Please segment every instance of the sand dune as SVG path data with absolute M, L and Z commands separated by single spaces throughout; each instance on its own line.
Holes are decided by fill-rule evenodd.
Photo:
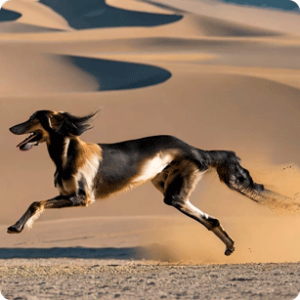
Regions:
M 257 0 L 246 2 L 241 1 L 243 0 L 226 0 L 225 2 L 237 4 L 241 5 L 245 5 L 245 4 L 249 6 L 267 7 L 270 8 L 280 9 L 288 11 L 292 11 L 296 12 L 298 9 L 298 7 L 295 2 L 294 4 L 291 0 L 291 2 L 280 2 L 269 0 L 265 0 L 262 2 Z
M 2 95 L 9 94 L 17 94 L 17 95 L 35 92 L 36 93 L 76 92 L 84 92 L 102 90 L 113 90 L 137 88 L 143 87 L 160 83 L 170 78 L 171 73 L 164 69 L 149 65 L 97 59 L 84 57 L 59 55 L 52 55 L 40 53 L 35 53 L 23 50 L 21 55 L 20 50 L 14 47 L 8 47 L 0 50 L 2 57 L 7 58 L 0 62 L 3 72 L 0 76 L 2 80 L 7 82 L 2 89 Z M 56 75 L 59 70 L 62 78 Z M 28 71 L 32 73 L 28 77 Z M 23 76 L 18 75 L 23 73 Z M 33 59 L 35 63 L 32 64 Z M 12 60 L 13 57 L 17 58 Z
M 173 14 L 177 12 L 176 10 L 172 9 L 168 9 L 150 4 L 148 4 L 146 0 L 142 2 L 138 0 L 130 0 L 125 2 L 121 0 L 106 0 L 105 2 L 107 5 L 121 9 L 134 11 L 151 13 L 164 14 Z
M 71 59 L 74 63 L 76 65 L 93 75 L 97 78 L 100 86 L 99 90 L 118 90 L 139 88 L 153 85 L 164 82 L 171 77 L 171 73 L 164 69 L 152 66 L 139 64 L 129 63 L 118 61 L 103 60 L 91 58 L 71 57 Z
M 198 36 L 220 36 L 218 37 L 227 36 L 233 37 L 250 36 L 271 36 L 280 35 L 281 33 L 275 31 L 267 30 L 262 29 L 258 27 L 244 25 L 237 22 L 233 22 L 212 17 L 205 16 L 199 15 L 193 15 L 185 14 L 184 19 L 177 27 L 186 32 L 188 32 L 194 29 L 194 34 Z
M 284 32 L 290 34 L 300 34 L 299 24 L 300 24 L 297 11 L 293 12 L 285 12 L 277 10 L 267 9 L 263 9 L 255 7 L 251 7 L 236 5 L 232 3 L 227 3 L 216 1 L 210 1 L 204 0 L 200 1 L 188 0 L 184 1 L 180 0 L 147 0 L 147 2 L 159 5 L 163 5 L 163 7 L 171 9 L 173 8 L 181 10 L 188 13 L 208 16 L 242 24 L 258 27 L 274 31 Z
M 6 22 L 0 24 L 0 30 L 1 32 L 10 33 L 33 33 L 50 32 L 54 32 L 58 30 L 46 28 L 28 24 Z
M 81 115 L 100 108 L 101 113 L 94 123 L 95 128 L 82 137 L 87 141 L 109 143 L 151 135 L 162 134 L 174 135 L 201 149 L 226 149 L 236 151 L 257 182 L 265 183 L 267 187 L 299 201 L 299 97 L 300 93 L 299 52 L 299 19 L 297 14 L 243 7 L 216 2 L 181 0 L 139 1 L 88 1 L 86 7 L 79 1 L 43 1 L 8 1 L 0 15 L 0 31 L 6 33 L 0 36 L 1 71 L 0 78 L 1 107 L 0 148 L 1 165 L 0 180 L 1 196 L 0 227 L 1 244 L 0 259 L 38 257 L 65 257 L 66 253 L 76 258 L 115 259 L 126 258 L 204 263 L 226 263 L 299 261 L 297 234 L 299 215 L 280 216 L 227 189 L 213 174 L 208 174 L 200 183 L 192 198 L 193 203 L 209 214 L 218 217 L 237 243 L 237 252 L 230 258 L 223 256 L 223 246 L 211 233 L 163 203 L 161 195 L 149 184 L 123 195 L 99 202 L 88 208 L 46 211 L 31 231 L 20 235 L 8 236 L 5 229 L 18 219 L 31 202 L 57 195 L 53 182 L 54 168 L 44 145 L 22 154 L 13 147 L 20 142 L 20 137 L 11 135 L 7 128 L 26 119 L 37 109 L 62 110 Z
M 24 33 L 22 32 L 34 32 L 33 30 L 34 26 L 38 28 L 44 28 L 44 30 L 52 31 L 53 30 L 73 30 L 68 25 L 67 21 L 58 14 L 53 11 L 53 10 L 37 1 L 24 1 L 9 1 L 4 4 L 4 8 L 11 9 L 14 13 L 18 13 L 21 17 L 17 19 L 18 29 L 20 29 L 16 32 Z M 3 32 L 7 32 L 4 29 Z
M 2 58 L 3 58 L 0 63 L 3 71 L 0 76 L 5 83 L 2 87 L 1 94 L 12 93 L 24 95 L 34 93 L 50 93 L 54 91 L 68 92 L 97 90 L 99 86 L 95 78 L 90 75 L 74 65 L 68 57 L 50 55 L 41 53 L 36 53 L 33 51 L 25 51 L 13 46 L 14 47 L 4 47 L 0 50 Z M 61 76 L 57 76 L 58 71 Z
M 21 14 L 13 11 L 9 10 L 3 8 L 1 12 L 0 21 L 1 22 L 14 21 L 20 18 L 21 16 Z
M 80 1 L 71 1 L 67 0 L 62 3 L 60 2 L 55 2 L 48 0 L 41 0 L 41 3 L 50 7 L 67 20 L 71 27 L 77 29 L 109 27 L 141 26 L 157 26 L 180 20 L 183 17 L 179 15 L 169 15 L 157 14 L 133 11 L 131 10 L 124 10 L 107 5 L 104 0 L 98 1 L 89 0 L 84 2 Z

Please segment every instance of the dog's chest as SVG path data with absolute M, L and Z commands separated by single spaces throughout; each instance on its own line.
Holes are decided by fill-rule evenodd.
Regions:
M 84 163 L 73 172 L 67 171 L 71 168 L 66 168 L 65 170 L 60 172 L 56 171 L 54 177 L 54 182 L 55 186 L 62 195 L 70 195 L 74 194 L 83 193 L 87 196 L 93 198 L 94 196 L 94 182 L 97 171 L 98 171 L 99 163 L 98 157 L 96 155 L 92 155 L 89 159 L 86 159 Z

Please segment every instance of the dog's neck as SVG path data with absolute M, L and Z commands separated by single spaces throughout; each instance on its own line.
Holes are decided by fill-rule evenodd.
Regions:
M 50 141 L 47 144 L 48 151 L 51 158 L 59 171 L 60 171 L 67 167 L 70 162 L 75 159 L 76 156 L 81 147 L 81 142 L 79 138 L 77 137 L 63 137 L 59 136 L 61 137 L 56 137 L 52 139 L 50 137 Z

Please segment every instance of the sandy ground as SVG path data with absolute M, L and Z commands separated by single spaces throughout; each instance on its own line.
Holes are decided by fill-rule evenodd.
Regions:
M 221 299 L 295 299 L 298 294 L 300 284 L 299 275 L 299 264 L 286 263 L 282 264 L 209 265 L 199 266 L 171 266 L 155 265 L 149 266 L 133 263 L 122 265 L 115 264 L 103 265 L 101 261 L 96 264 L 75 265 L 45 266 L 36 265 L 27 268 L 17 267 L 0 268 L 0 279 L 5 290 L 3 295 L 9 299 L 33 299 L 146 299 Z
M 300 289 L 297 268 L 300 261 L 298 231 L 300 223 L 299 213 L 283 214 L 279 208 L 274 211 L 254 203 L 223 186 L 214 174 L 206 174 L 190 200 L 200 209 L 218 218 L 236 243 L 236 252 L 230 257 L 223 256 L 224 246 L 209 231 L 162 203 L 162 196 L 149 183 L 129 193 L 96 203 L 88 207 L 45 212 L 30 231 L 10 237 L 5 229 L 19 218 L 31 202 L 52 197 L 58 194 L 53 185 L 54 168 L 44 145 L 22 154 L 15 147 L 21 139 L 11 134 L 8 128 L 25 120 L 37 109 L 50 109 L 82 115 L 100 108 L 100 115 L 94 122 L 94 129 L 82 136 L 85 141 L 108 143 L 160 134 L 174 135 L 199 148 L 234 150 L 257 182 L 300 203 L 299 139 L 300 53 L 300 21 L 298 13 L 246 7 L 204 0 L 134 0 L 84 1 L 50 1 L 16 0 L 6 2 L 0 13 L 0 119 L 0 190 L 0 260 L 1 292 L 9 299 L 84 299 L 111 298 L 180 299 L 294 299 Z
M 7 299 L 149 299 L 294 299 L 300 288 L 299 263 L 285 263 L 299 260 L 299 241 L 298 237 L 299 219 L 268 219 L 267 223 L 258 218 L 254 221 L 236 218 L 224 219 L 227 228 L 237 241 L 235 253 L 229 257 L 223 256 L 224 246 L 214 236 L 199 225 L 178 217 L 158 217 L 139 217 L 107 217 L 36 222 L 34 230 L 25 232 L 17 238 L 6 234 L 4 226 L 0 226 L 1 232 L 0 238 L 4 246 L 0 250 L 0 288 Z M 285 230 L 288 225 L 291 231 Z M 277 263 L 261 263 L 274 261 Z

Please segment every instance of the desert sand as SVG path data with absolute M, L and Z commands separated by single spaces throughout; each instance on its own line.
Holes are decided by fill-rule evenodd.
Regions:
M 144 1 L 128 0 L 87 1 L 13 0 L 5 3 L 0 13 L 0 118 L 1 195 L 0 204 L 0 290 L 7 299 L 96 299 L 100 298 L 149 299 L 294 299 L 300 290 L 299 278 L 300 244 L 299 233 L 300 213 L 283 213 L 279 208 L 274 211 L 259 205 L 225 187 L 213 172 L 205 175 L 190 200 L 203 211 L 218 218 L 236 243 L 236 251 L 229 257 L 224 256 L 224 246 L 216 237 L 199 224 L 164 204 L 161 194 L 149 183 L 130 192 L 99 201 L 86 208 L 71 208 L 45 212 L 31 230 L 18 235 L 7 235 L 6 228 L 17 220 L 32 202 L 57 196 L 53 183 L 54 167 L 43 144 L 23 154 L 15 147 L 21 138 L 10 134 L 8 128 L 27 119 L 36 110 L 49 109 L 83 115 L 99 108 L 100 113 L 93 123 L 94 127 L 82 137 L 85 141 L 110 143 L 153 135 L 166 134 L 173 135 L 199 148 L 208 150 L 219 149 L 235 151 L 257 182 L 300 203 L 299 137 L 300 53 L 300 13 L 241 6 L 206 0 L 166 0 Z

